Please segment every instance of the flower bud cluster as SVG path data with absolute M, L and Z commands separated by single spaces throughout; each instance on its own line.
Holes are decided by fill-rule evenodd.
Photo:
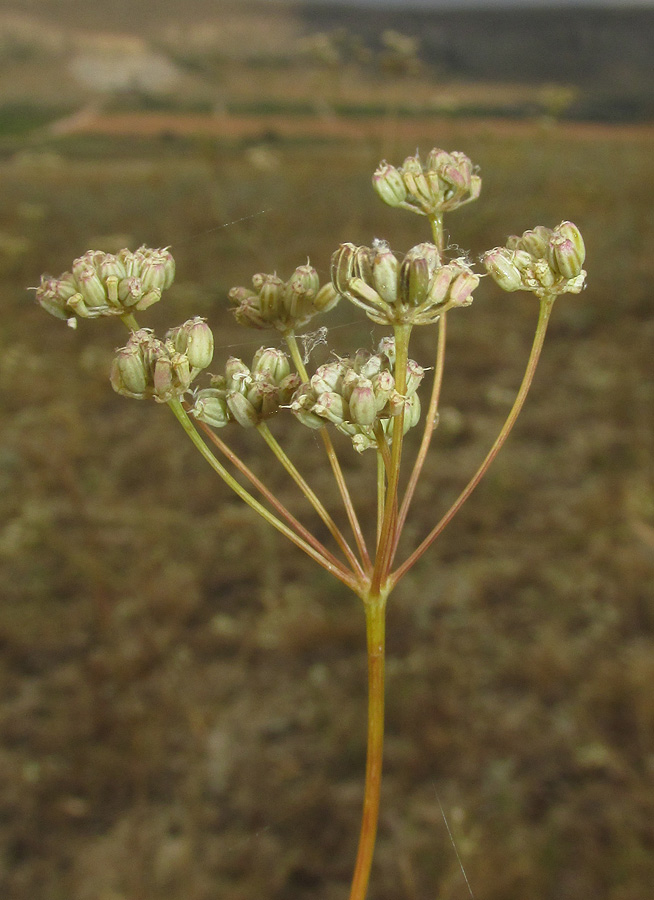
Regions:
M 48 312 L 61 319 L 70 319 L 75 316 L 83 318 L 95 318 L 103 316 L 123 316 L 135 310 L 142 311 L 157 302 L 161 297 L 162 291 L 172 284 L 175 273 L 174 259 L 167 249 L 151 249 L 144 246 L 133 252 L 123 248 L 117 255 L 96 251 L 89 251 L 73 262 L 72 271 L 64 273 L 57 278 L 47 275 L 42 275 L 40 285 L 36 290 L 36 301 Z
M 523 290 L 532 292 L 538 296 L 554 296 L 564 293 L 580 293 L 584 286 L 586 274 L 582 267 L 585 260 L 585 246 L 579 229 L 572 222 L 564 221 L 554 230 L 541 226 L 524 232 L 522 236 L 510 236 L 505 247 L 490 250 L 483 257 L 483 262 L 487 270 L 500 287 L 509 292 Z
M 151 398 L 163 403 L 182 396 L 189 389 L 192 382 L 199 372 L 210 364 L 213 354 L 213 334 L 203 319 L 196 317 L 167 333 L 164 341 L 156 338 L 150 329 L 141 329 L 131 334 L 126 346 L 118 350 L 112 365 L 110 379 L 115 391 L 125 396 L 137 399 Z
M 252 280 L 253 288 L 235 287 L 229 291 L 229 298 L 236 306 L 234 313 L 236 319 L 239 324 L 260 329 L 273 327 L 284 333 L 304 326 L 318 313 L 326 312 L 333 308 L 340 298 L 330 282 L 320 287 L 318 273 L 309 263 L 297 268 L 286 283 L 275 274 L 256 274 Z
M 302 384 L 294 394 L 290 407 L 300 422 L 311 428 L 320 428 L 330 421 L 343 433 L 351 437 L 354 448 L 359 452 L 378 446 L 378 436 L 388 439 L 392 432 L 393 419 L 404 410 L 404 432 L 416 425 L 420 416 L 420 402 L 416 391 L 424 375 L 422 367 L 412 360 L 407 362 L 406 393 L 402 396 L 396 389 L 391 367 L 395 352 L 393 339 L 386 338 L 376 354 L 361 349 L 351 358 L 342 358 L 319 367 L 308 383 Z
M 444 264 L 436 245 L 429 243 L 422 243 L 411 248 L 400 263 L 385 241 L 376 240 L 371 247 L 356 246 L 350 243 L 342 244 L 332 257 L 332 279 L 336 290 L 357 306 L 363 309 L 372 321 L 385 325 L 412 324 L 418 325 L 431 324 L 437 321 L 441 313 L 453 307 L 469 306 L 472 301 L 472 292 L 479 283 L 479 277 L 462 258 Z
M 407 157 L 399 168 L 382 161 L 373 176 L 373 186 L 382 200 L 392 207 L 397 207 L 428 216 L 435 216 L 455 209 L 479 197 L 481 186 L 481 177 L 474 172 L 470 159 L 461 152 L 450 153 L 434 147 L 423 164 L 418 155 Z
M 194 403 L 189 414 L 215 428 L 220 428 L 233 421 L 247 428 L 255 426 L 276 413 L 281 404 L 287 404 L 300 384 L 300 376 L 291 372 L 289 357 L 282 351 L 274 348 L 261 347 L 256 353 L 250 368 L 235 356 L 228 359 L 224 375 L 212 376 L 211 387 L 197 391 L 194 395 Z

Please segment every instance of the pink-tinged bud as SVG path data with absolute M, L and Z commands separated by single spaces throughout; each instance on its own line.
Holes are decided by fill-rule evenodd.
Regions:
M 115 276 L 118 281 L 128 276 L 123 262 L 119 257 L 111 254 L 105 254 L 103 259 L 98 267 L 98 273 L 101 279 L 106 282 L 106 279 L 111 276 Z
M 437 270 L 430 287 L 429 296 L 429 304 L 438 307 L 446 303 L 452 281 L 455 275 L 455 271 L 451 265 L 446 265 Z
M 359 379 L 358 383 L 352 390 L 349 400 L 349 420 L 354 423 L 360 426 L 370 426 L 374 423 L 376 416 L 376 411 L 375 396 L 372 384 L 368 379 Z
M 382 162 L 373 175 L 373 187 L 381 199 L 391 207 L 399 207 L 406 199 L 406 188 L 400 171 L 392 165 Z
M 577 255 L 581 261 L 581 266 L 584 263 L 586 254 L 585 245 L 581 233 L 575 224 L 569 221 L 564 221 L 554 230 L 554 234 L 557 234 L 571 241 L 575 249 Z
M 583 260 L 578 256 L 575 246 L 572 241 L 559 234 L 554 234 L 550 242 L 549 263 L 554 271 L 567 279 L 572 279 L 581 273 Z
M 471 177 L 469 191 L 469 198 L 471 202 L 479 198 L 481 192 L 482 182 L 482 177 L 474 173 Z
M 124 249 L 119 252 L 118 257 L 123 264 L 125 269 L 126 277 L 138 277 L 140 273 L 142 258 L 138 251 L 134 252 L 127 249 Z
M 290 374 L 290 362 L 286 353 L 276 348 L 269 348 L 261 347 L 255 354 L 251 369 L 253 375 L 260 375 L 267 374 L 276 385 Z
M 166 284 L 167 276 L 165 264 L 155 258 L 150 258 L 145 261 L 141 268 L 140 276 L 144 293 L 156 289 L 162 291 Z
M 342 424 L 346 418 L 343 398 L 338 394 L 334 392 L 327 392 L 320 395 L 319 399 L 314 405 L 312 411 L 317 415 L 337 425 Z
M 139 311 L 144 311 L 161 299 L 161 290 L 157 288 L 154 288 L 143 295 L 134 306 Z
M 354 372 L 366 378 L 370 379 L 382 370 L 383 361 L 378 354 L 373 354 L 369 351 L 365 349 L 358 349 L 353 360 L 353 366 Z
M 378 249 L 372 263 L 372 269 L 373 285 L 380 297 L 388 303 L 393 304 L 397 301 L 398 289 L 398 277 L 400 265 L 396 257 L 388 247 Z
M 375 394 L 375 402 L 376 412 L 380 413 L 392 395 L 395 389 L 395 382 L 391 373 L 387 371 L 381 371 L 372 378 L 373 389 Z
M 272 415 L 277 411 L 279 406 L 278 391 L 276 385 L 265 375 L 261 375 L 256 377 L 248 387 L 244 395 L 251 404 L 257 413 L 260 421 Z
M 487 252 L 483 258 L 483 263 L 486 269 L 491 276 L 502 289 L 509 292 L 517 291 L 523 288 L 522 278 L 521 273 L 514 263 L 513 258 L 514 254 L 505 248 L 496 248 Z
M 159 266 L 163 268 L 164 277 L 160 289 L 164 290 L 171 286 L 175 276 L 176 266 L 173 256 L 166 248 L 150 251 L 152 255 L 151 258 Z
M 117 288 L 117 292 L 118 298 L 123 305 L 127 307 L 135 306 L 143 295 L 141 282 L 139 277 L 134 276 L 129 276 L 119 282 Z
M 310 384 L 315 393 L 319 395 L 325 392 L 335 391 L 339 392 L 341 390 L 345 367 L 341 360 L 319 366 L 312 378 Z
M 302 379 L 298 373 L 291 373 L 280 381 L 278 387 L 279 403 L 284 405 L 288 404 L 291 399 L 302 383 Z
M 298 283 L 289 281 L 286 286 L 283 296 L 283 303 L 286 316 L 291 321 L 299 319 L 304 312 L 303 303 L 305 296 L 301 288 Z
M 255 292 L 243 286 L 237 286 L 231 288 L 228 292 L 228 299 L 235 304 L 240 304 L 246 301 L 257 298 Z
M 433 148 L 428 154 L 425 167 L 428 171 L 437 172 L 441 170 L 451 162 L 451 156 L 447 151 L 437 148 Z
M 417 393 L 414 393 L 409 396 L 405 402 L 404 418 L 403 425 L 403 430 L 405 434 L 411 428 L 415 427 L 419 423 L 421 412 L 421 406 L 419 397 Z
M 86 305 L 89 309 L 99 309 L 107 306 L 107 298 L 105 289 L 95 269 L 89 266 L 78 266 L 75 275 L 79 288 L 79 290 L 83 297 Z
M 542 258 L 547 258 L 549 241 L 552 235 L 552 230 L 544 226 L 537 226 L 532 230 L 525 231 L 521 237 L 515 239 L 515 245 L 514 249 L 526 252 L 535 259 Z
M 288 284 L 296 285 L 300 292 L 309 299 L 313 298 L 319 290 L 319 278 L 317 272 L 308 262 L 306 265 L 297 267 L 289 280 Z
M 415 393 L 423 379 L 425 372 L 422 366 L 413 360 L 409 359 L 407 362 L 406 387 L 406 395 L 409 396 Z
M 464 270 L 455 278 L 450 290 L 450 303 L 455 307 L 464 307 L 468 306 L 473 302 L 472 293 L 479 283 L 480 277 L 471 271 Z
M 78 292 L 77 284 L 72 273 L 65 273 L 57 279 L 47 275 L 43 275 L 39 286 L 36 290 L 36 300 L 42 308 L 57 318 L 68 319 L 72 311 L 68 303 Z
M 407 193 L 412 201 L 416 202 L 421 208 L 423 212 L 432 211 L 434 204 L 441 198 L 435 197 L 431 186 L 429 180 L 425 174 L 419 158 L 416 156 L 405 159 L 402 168 L 402 174 Z

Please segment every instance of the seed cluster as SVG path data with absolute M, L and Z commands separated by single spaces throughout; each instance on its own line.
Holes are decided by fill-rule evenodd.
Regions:
M 57 278 L 47 275 L 42 275 L 40 285 L 36 290 L 36 301 L 47 311 L 58 318 L 70 320 L 77 316 L 81 318 L 95 318 L 103 316 L 123 316 L 135 310 L 143 311 L 161 299 L 162 291 L 172 284 L 175 273 L 174 259 L 167 249 L 151 249 L 143 246 L 133 252 L 123 248 L 117 255 L 96 251 L 89 251 L 73 262 L 72 271 L 64 273 Z
M 359 452 L 372 448 L 378 448 L 392 435 L 394 418 L 402 412 L 404 432 L 418 423 L 420 415 L 420 401 L 416 392 L 424 375 L 424 369 L 412 360 L 407 361 L 406 392 L 402 395 L 396 390 L 394 377 L 392 373 L 395 354 L 394 340 L 388 338 L 383 340 L 375 354 L 361 348 L 353 357 L 340 358 L 319 367 L 309 381 L 301 384 L 292 399 L 290 406 L 299 421 L 311 428 L 320 428 L 330 421 L 341 432 L 351 437 L 354 448 Z

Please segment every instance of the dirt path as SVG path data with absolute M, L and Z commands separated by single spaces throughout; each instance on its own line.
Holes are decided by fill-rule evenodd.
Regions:
M 277 115 L 255 116 L 209 115 L 189 115 L 154 113 L 127 113 L 105 114 L 89 109 L 53 124 L 49 129 L 54 135 L 87 134 L 155 137 L 172 136 L 206 136 L 231 139 L 245 138 L 262 139 L 273 137 L 286 138 L 324 138 L 354 140 L 396 137 L 400 132 L 404 139 L 419 140 L 427 136 L 454 136 L 460 134 L 490 133 L 524 138 L 537 137 L 547 131 L 562 137 L 579 141 L 636 140 L 653 141 L 654 125 L 614 125 L 602 123 L 585 123 L 549 122 L 545 120 L 516 120 L 492 118 L 464 118 L 432 117 L 401 119 L 391 116 L 358 118 Z

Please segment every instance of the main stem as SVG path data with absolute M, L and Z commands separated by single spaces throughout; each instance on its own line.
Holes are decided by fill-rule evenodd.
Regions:
M 364 597 L 367 637 L 368 675 L 368 716 L 366 772 L 362 822 L 357 855 L 350 893 L 350 900 L 365 900 L 370 874 L 376 838 L 379 814 L 384 732 L 384 683 L 385 661 L 385 609 L 388 592 L 374 596 Z

